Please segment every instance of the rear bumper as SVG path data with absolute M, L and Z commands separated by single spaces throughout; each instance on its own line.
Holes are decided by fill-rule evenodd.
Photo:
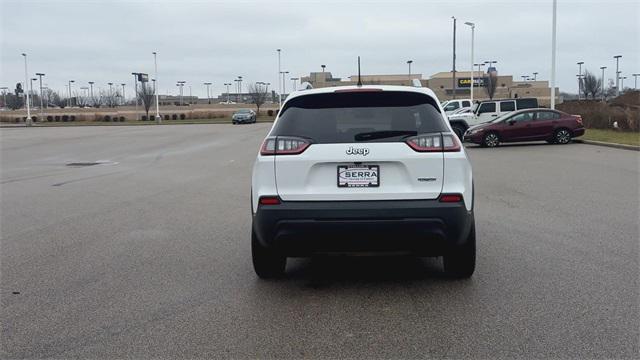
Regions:
M 253 217 L 253 229 L 262 245 L 279 251 L 288 256 L 306 256 L 317 253 L 372 253 L 399 252 L 420 255 L 440 255 L 448 248 L 464 244 L 473 222 L 473 212 L 466 210 L 464 203 L 441 203 L 436 200 L 400 200 L 396 201 L 341 201 L 283 202 L 278 205 L 261 205 Z
M 584 135 L 585 131 L 585 130 L 584 126 L 583 128 L 577 128 L 572 131 L 572 133 L 573 137 L 578 137 Z

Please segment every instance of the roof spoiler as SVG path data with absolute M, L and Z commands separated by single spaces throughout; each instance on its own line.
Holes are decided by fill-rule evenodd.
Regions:
M 419 79 L 412 79 L 412 86 L 415 87 L 422 87 L 422 85 Z

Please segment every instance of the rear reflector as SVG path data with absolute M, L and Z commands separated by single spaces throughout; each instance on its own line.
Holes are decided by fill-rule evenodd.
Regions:
M 269 137 L 265 139 L 263 143 L 260 151 L 261 155 L 293 155 L 302 153 L 310 144 L 310 142 L 304 139 L 295 137 L 285 137 L 279 136 L 277 137 Z
M 462 195 L 460 194 L 442 194 L 439 199 L 440 202 L 453 203 L 457 202 L 461 202 L 463 199 Z
M 279 197 L 275 196 L 264 196 L 260 198 L 259 203 L 261 205 L 278 205 L 281 203 Z
M 455 152 L 460 151 L 461 147 L 456 135 L 447 133 L 442 134 L 440 133 L 435 133 L 433 134 L 424 134 L 407 139 L 406 142 L 412 149 L 418 152 Z

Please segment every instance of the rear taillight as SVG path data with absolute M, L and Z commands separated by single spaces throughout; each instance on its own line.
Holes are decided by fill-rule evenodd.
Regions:
M 576 121 L 578 125 L 583 125 L 583 121 L 581 115 L 572 115 L 574 116 Z
M 262 196 L 261 198 L 260 196 L 259 203 L 261 205 L 278 205 L 281 203 L 280 200 L 278 196 Z
M 463 196 L 460 194 L 442 194 L 441 196 L 440 194 L 439 200 L 440 202 L 451 203 L 461 202 L 463 200 Z
M 310 142 L 304 139 L 295 137 L 290 137 L 279 136 L 275 137 L 269 137 L 264 140 L 260 151 L 261 155 L 293 155 L 302 153 L 310 144 Z
M 461 147 L 456 135 L 447 133 L 443 134 L 437 133 L 435 134 L 425 134 L 412 137 L 406 140 L 406 143 L 414 150 L 418 152 L 455 152 L 460 151 Z

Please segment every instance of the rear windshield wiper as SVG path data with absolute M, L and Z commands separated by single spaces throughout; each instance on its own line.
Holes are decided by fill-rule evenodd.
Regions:
M 417 135 L 417 131 L 407 130 L 385 130 L 383 131 L 379 131 L 360 133 L 355 135 L 354 138 L 357 141 L 366 141 L 387 138 L 401 136 L 405 135 L 406 136 L 413 136 Z

